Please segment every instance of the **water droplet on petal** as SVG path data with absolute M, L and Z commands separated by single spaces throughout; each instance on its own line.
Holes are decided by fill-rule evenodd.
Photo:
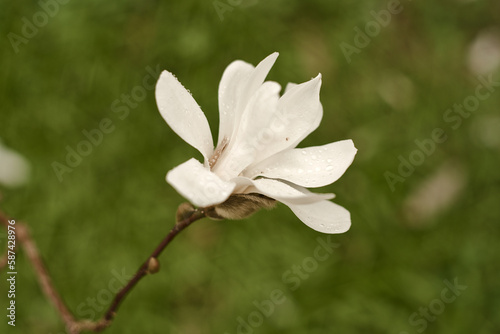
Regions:
M 325 168 L 326 171 L 330 171 L 333 170 L 333 166 L 329 165 Z

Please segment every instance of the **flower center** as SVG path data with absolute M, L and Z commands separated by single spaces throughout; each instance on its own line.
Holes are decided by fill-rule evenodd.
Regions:
M 224 137 L 220 144 L 217 147 L 215 151 L 211 157 L 210 157 L 208 163 L 209 161 L 210 170 L 213 170 L 213 168 L 227 146 L 228 142 L 228 141 L 227 137 Z

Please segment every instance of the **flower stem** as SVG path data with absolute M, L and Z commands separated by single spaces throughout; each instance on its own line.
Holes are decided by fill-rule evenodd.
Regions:
M 139 281 L 143 277 L 148 274 L 148 267 L 152 258 L 157 259 L 162 252 L 175 237 L 183 230 L 195 221 L 205 217 L 205 213 L 204 210 L 197 209 L 189 216 L 185 219 L 176 223 L 176 224 L 137 271 L 130 281 L 118 292 L 109 308 L 104 316 L 104 321 L 109 321 L 113 319 L 120 304 L 126 296 Z

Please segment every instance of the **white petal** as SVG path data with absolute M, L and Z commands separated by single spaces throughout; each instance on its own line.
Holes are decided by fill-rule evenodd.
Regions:
M 245 193 L 259 193 L 284 203 L 285 204 L 308 204 L 333 198 L 334 194 L 319 194 L 310 192 L 304 188 L 291 185 L 278 180 L 266 179 L 251 180 L 246 178 L 240 177 L 239 179 L 247 179 L 248 184 L 252 184 L 245 191 Z M 241 180 L 239 183 L 241 185 Z
M 291 88 L 279 99 L 276 110 L 267 127 L 261 131 L 269 134 L 262 139 L 256 138 L 261 144 L 264 143 L 262 150 L 259 151 L 259 155 L 254 163 L 257 163 L 279 152 L 289 148 L 293 148 L 317 127 L 322 117 L 323 111 L 319 98 L 319 92 L 321 84 L 321 74 L 307 82 L 295 86 Z M 268 140 L 271 135 L 272 140 Z
M 238 103 L 242 100 L 241 96 L 244 94 L 244 90 L 249 77 L 254 69 L 252 65 L 240 60 L 238 60 L 231 63 L 225 70 L 222 76 L 219 86 L 219 111 L 220 115 L 219 124 L 219 137 L 218 144 L 225 138 L 229 139 L 233 132 L 235 126 L 235 122 L 239 121 L 243 109 L 238 109 Z
M 281 87 L 277 82 L 268 81 L 263 83 L 252 97 L 247 106 L 241 120 L 238 132 L 234 136 L 223 154 L 214 167 L 213 171 L 225 179 L 230 179 L 240 174 L 246 167 L 254 162 L 259 153 L 265 146 L 265 140 L 272 140 L 272 133 L 269 135 L 268 125 L 273 115 L 276 111 L 276 107 L 279 99 L 279 94 Z
M 276 154 L 244 171 L 243 175 L 252 179 L 258 176 L 281 179 L 306 187 L 321 187 L 333 183 L 341 177 L 352 162 L 357 151 L 353 144 L 352 140 L 344 140 L 325 145 L 300 149 L 290 149 Z
M 224 138 L 230 139 L 237 130 L 239 126 L 242 115 L 250 99 L 262 84 L 278 56 L 277 51 L 267 57 L 258 64 L 255 68 L 251 65 L 242 61 L 236 61 L 230 64 L 226 69 L 222 77 L 219 87 L 219 105 L 220 117 L 219 136 L 218 143 L 221 143 Z
M 189 144 L 199 150 L 207 161 L 213 151 L 213 141 L 208 122 L 202 111 L 192 96 L 182 85 L 173 74 L 164 70 L 161 74 L 156 86 L 156 99 L 159 110 L 162 116 L 173 131 Z
M 171 184 L 178 192 L 195 205 L 201 207 L 206 207 L 224 202 L 231 194 L 236 185 L 234 182 L 226 182 L 222 180 L 215 174 L 205 167 L 195 159 L 193 158 L 176 167 L 167 173 L 167 182 Z
M 313 229 L 319 232 L 331 234 L 342 233 L 346 232 L 351 227 L 351 220 L 349 211 L 341 206 L 329 201 L 321 201 L 312 204 L 296 205 L 289 205 L 287 204 L 300 220 Z
M 318 127 L 321 121 L 323 114 L 323 109 L 321 104 L 319 95 L 322 82 L 322 77 L 320 73 L 316 77 L 305 83 L 295 85 L 291 85 L 281 98 L 278 108 L 285 110 L 286 117 L 290 120 L 289 131 L 289 145 L 285 147 L 294 147 L 299 143 Z
M 288 84 L 286 85 L 284 93 L 288 92 L 290 89 L 298 85 L 299 84 L 295 83 L 289 82 L 290 83 L 286 83 Z

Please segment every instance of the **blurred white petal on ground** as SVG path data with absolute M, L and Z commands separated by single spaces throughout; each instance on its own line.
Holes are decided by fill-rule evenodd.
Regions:
M 420 183 L 406 199 L 403 206 L 404 214 L 409 224 L 414 227 L 422 227 L 428 224 L 432 218 L 445 211 L 456 201 L 463 190 L 466 183 L 466 175 L 463 169 L 458 165 L 454 163 L 448 162 L 439 167 L 436 172 Z
M 23 156 L 16 152 L 10 149 L 3 145 L 0 140 L 0 184 L 10 188 L 18 187 L 24 185 L 28 180 L 30 172 L 30 168 L 29 163 Z
M 489 74 L 497 70 L 500 65 L 500 29 L 487 29 L 480 32 L 469 47 L 467 58 L 467 64 L 470 71 L 477 75 L 484 75 Z

